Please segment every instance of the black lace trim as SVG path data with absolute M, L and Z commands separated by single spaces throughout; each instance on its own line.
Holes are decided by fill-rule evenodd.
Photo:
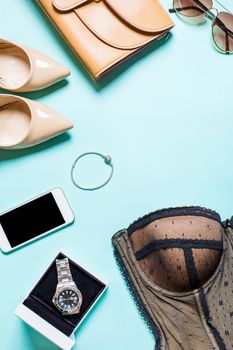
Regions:
M 200 288 L 199 291 L 199 297 L 202 308 L 203 309 L 206 321 L 212 332 L 218 345 L 220 350 L 227 350 L 227 348 L 220 334 L 216 328 L 212 325 L 211 320 L 209 308 L 203 288 Z
M 113 242 L 114 252 L 114 256 L 128 288 L 135 302 L 140 314 L 144 320 L 147 325 L 149 329 L 152 333 L 155 339 L 156 343 L 154 349 L 157 350 L 161 350 L 161 338 L 159 330 L 156 328 L 152 319 L 148 313 L 144 304 L 141 300 L 133 283 L 128 273 L 121 255 L 118 250 L 114 243 L 114 237 L 113 235 L 112 244 Z
M 213 210 L 197 206 L 191 206 L 187 207 L 179 207 L 163 209 L 152 212 L 142 217 L 135 221 L 128 227 L 127 231 L 130 236 L 134 231 L 143 228 L 152 222 L 156 220 L 168 217 L 177 216 L 187 216 L 185 215 L 202 216 L 211 219 L 212 219 L 220 223 L 221 223 L 221 218 L 219 214 Z
M 223 250 L 223 241 L 209 240 L 205 240 L 183 239 L 161 239 L 159 240 L 155 240 L 151 242 L 135 253 L 136 259 L 140 260 L 144 258 L 152 252 L 158 250 L 163 249 L 180 248 L 185 250 L 190 249 L 206 249 Z

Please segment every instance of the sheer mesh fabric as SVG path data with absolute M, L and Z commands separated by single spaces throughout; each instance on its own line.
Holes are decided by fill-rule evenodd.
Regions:
M 218 265 L 221 256 L 222 248 L 222 235 L 221 226 L 218 221 L 204 217 L 188 215 L 190 216 L 178 216 L 162 218 L 154 221 L 142 228 L 138 229 L 131 234 L 130 239 L 133 249 L 141 267 L 150 280 L 159 286 L 168 290 L 180 292 L 195 289 L 202 285 L 208 280 L 215 270 Z

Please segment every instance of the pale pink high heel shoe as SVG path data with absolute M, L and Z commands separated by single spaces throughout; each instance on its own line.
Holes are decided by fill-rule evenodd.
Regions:
M 71 122 L 47 106 L 43 104 L 24 98 L 18 96 L 5 94 L 0 94 L 0 148 L 13 150 L 30 147 L 36 145 L 56 136 L 72 128 L 73 126 Z
M 25 92 L 39 90 L 49 86 L 61 80 L 70 74 L 69 70 L 64 66 L 47 56 L 34 49 L 16 44 L 0 38 L 0 88 L 14 92 Z

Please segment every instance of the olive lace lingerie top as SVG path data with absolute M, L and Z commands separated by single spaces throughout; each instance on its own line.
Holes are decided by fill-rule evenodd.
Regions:
M 232 221 L 228 220 L 222 223 L 219 215 L 211 210 L 198 207 L 180 207 L 160 210 L 145 216 L 134 222 L 128 229 L 117 232 L 112 239 L 117 260 L 127 282 L 140 310 L 144 316 L 156 338 L 156 349 L 163 350 L 233 350 L 233 253 L 232 249 L 233 239 Z

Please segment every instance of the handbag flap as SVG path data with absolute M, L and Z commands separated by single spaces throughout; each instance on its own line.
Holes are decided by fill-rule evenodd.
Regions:
M 167 29 L 172 27 L 173 23 L 169 15 L 157 0 L 105 0 L 110 7 L 121 17 L 127 22 L 134 27 L 140 30 L 147 32 L 153 33 L 160 32 Z
M 53 0 L 53 5 L 57 10 L 62 11 L 68 11 L 72 10 L 78 6 L 88 2 L 88 0 Z
M 168 15 L 161 5 L 155 0 L 91 0 L 53 0 L 53 6 L 61 12 L 74 11 L 81 20 L 95 36 L 107 44 L 120 49 L 137 49 L 151 40 L 151 35 L 156 36 L 173 27 L 173 23 Z M 150 14 L 150 12 L 157 12 L 154 14 Z

